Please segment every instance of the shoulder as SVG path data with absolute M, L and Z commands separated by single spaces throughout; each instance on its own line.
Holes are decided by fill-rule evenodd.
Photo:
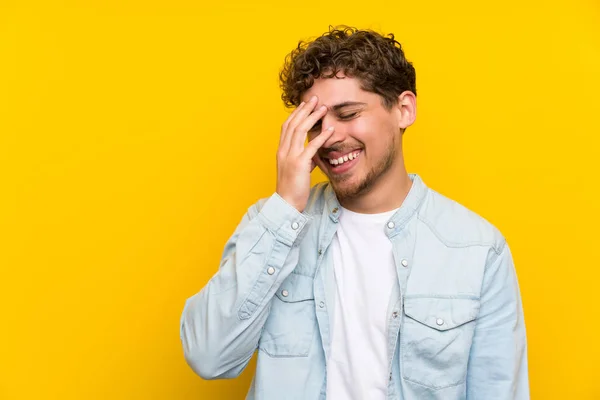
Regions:
M 419 221 L 434 233 L 436 237 L 446 245 L 450 247 L 485 246 L 491 246 L 496 253 L 501 253 L 506 241 L 501 232 L 491 223 L 483 217 L 454 200 L 447 197 L 434 190 L 429 188 L 423 204 L 417 215 Z

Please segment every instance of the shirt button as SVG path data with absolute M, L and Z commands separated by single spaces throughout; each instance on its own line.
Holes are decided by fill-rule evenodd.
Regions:
M 275 268 L 271 267 L 269 267 L 267 271 L 267 272 L 269 275 L 273 275 L 275 272 Z
M 297 230 L 299 228 L 299 224 L 297 222 L 293 222 L 292 224 L 292 228 L 293 230 Z
M 332 211 L 333 213 L 337 213 L 338 212 L 338 208 L 336 206 Z
M 394 311 L 392 315 L 393 318 L 397 318 L 398 316 L 398 312 L 396 311 Z
M 286 290 L 283 290 L 281 293 L 283 297 L 287 297 L 289 294 L 290 293 Z
M 387 226 L 389 229 L 393 229 L 395 226 L 394 222 L 390 221 L 391 222 L 388 222 Z
M 320 309 L 321 308 L 324 308 L 325 306 L 325 304 L 322 300 L 319 304 Z
M 444 320 L 440 318 L 439 317 L 436 321 L 436 323 L 438 326 L 442 326 L 444 324 Z
M 318 253 L 319 256 L 322 255 L 322 249 L 320 249 L 319 248 Z
M 407 267 L 408 265 L 408 261 L 405 259 L 404 258 L 401 262 L 402 266 Z

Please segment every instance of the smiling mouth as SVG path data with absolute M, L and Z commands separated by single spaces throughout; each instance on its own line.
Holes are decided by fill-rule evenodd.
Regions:
M 357 163 L 361 153 L 362 153 L 362 150 L 354 150 L 341 156 L 336 158 L 322 157 L 321 158 L 331 172 L 336 173 L 340 173 L 348 171 L 349 169 Z

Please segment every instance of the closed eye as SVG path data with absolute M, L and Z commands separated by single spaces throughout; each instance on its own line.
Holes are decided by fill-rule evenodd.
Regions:
M 353 112 L 348 114 L 340 115 L 339 118 L 343 120 L 351 119 L 357 116 L 358 114 L 358 112 Z
M 360 114 L 357 112 L 351 112 L 353 113 L 343 114 L 345 115 L 340 115 L 337 117 L 341 120 L 349 120 L 354 118 L 358 116 Z M 309 131 L 310 132 L 320 131 L 322 123 L 322 119 L 318 121 L 317 121 Z

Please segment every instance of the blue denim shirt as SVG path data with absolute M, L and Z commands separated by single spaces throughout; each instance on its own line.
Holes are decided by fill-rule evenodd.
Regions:
M 418 175 L 411 174 L 412 186 L 401 207 L 382 228 L 392 243 L 397 276 L 387 310 L 388 331 L 387 358 L 389 362 L 387 399 L 407 400 L 502 399 L 529 399 L 526 334 L 520 292 L 510 250 L 502 234 L 488 222 L 473 212 L 427 187 Z M 225 247 L 219 270 L 201 291 L 187 300 L 182 314 L 180 334 L 186 360 L 196 373 L 205 379 L 232 378 L 239 375 L 258 349 L 256 372 L 246 399 L 274 400 L 289 399 L 325 399 L 326 362 L 330 347 L 330 323 L 335 302 L 332 252 L 330 248 L 342 210 L 330 185 L 322 182 L 312 188 L 307 208 L 301 214 L 276 194 L 251 206 Z

